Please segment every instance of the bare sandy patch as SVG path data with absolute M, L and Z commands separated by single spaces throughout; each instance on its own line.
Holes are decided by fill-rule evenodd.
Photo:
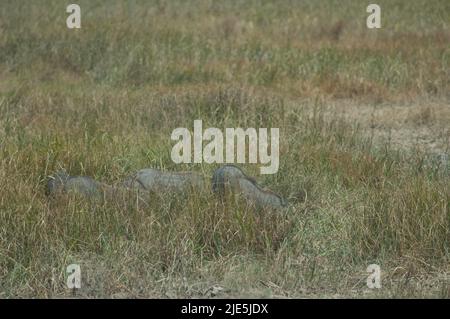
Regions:
M 395 147 L 405 149 L 419 149 L 425 152 L 439 154 L 444 153 L 448 153 L 450 149 L 450 101 L 440 100 L 433 101 L 423 100 L 419 100 L 413 103 L 381 104 L 375 105 L 363 104 L 353 101 L 339 101 L 327 103 L 326 115 L 343 118 L 348 121 L 358 123 L 369 136 L 373 136 L 375 141 L 380 142 L 388 142 Z

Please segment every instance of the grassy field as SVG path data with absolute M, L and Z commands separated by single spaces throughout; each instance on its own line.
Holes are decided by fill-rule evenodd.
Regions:
M 255 297 L 450 298 L 450 163 L 441 159 L 450 152 L 450 1 L 446 0 L 377 0 L 382 9 L 382 29 L 366 29 L 366 1 L 193 1 L 80 1 L 83 28 L 73 31 L 66 27 L 65 1 L 0 1 L 0 298 L 21 297 L 73 297 L 66 285 L 66 266 L 75 263 L 82 267 L 82 287 L 76 297 Z M 152 167 L 176 171 L 191 170 L 210 176 L 218 165 L 199 164 L 178 165 L 171 162 L 171 131 L 178 127 L 192 128 L 194 119 L 203 119 L 203 127 L 280 127 L 280 169 L 276 175 L 258 175 L 260 165 L 242 165 L 246 172 L 290 201 L 289 210 L 279 214 L 251 210 L 241 205 L 221 205 L 211 194 L 153 201 L 150 208 L 84 201 L 74 195 L 52 200 L 45 195 L 47 176 L 64 166 L 72 175 L 85 175 L 112 184 L 141 168 Z M 382 289 L 367 289 L 367 265 L 375 263 L 382 267 Z

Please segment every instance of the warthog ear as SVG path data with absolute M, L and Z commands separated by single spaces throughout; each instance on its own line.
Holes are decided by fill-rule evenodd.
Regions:
M 51 176 L 48 176 L 48 179 L 45 191 L 46 196 L 48 196 L 52 194 L 55 190 L 55 177 Z

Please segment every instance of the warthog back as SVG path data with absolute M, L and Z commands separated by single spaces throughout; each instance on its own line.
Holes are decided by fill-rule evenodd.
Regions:
M 172 192 L 185 192 L 191 190 L 204 190 L 206 184 L 202 175 L 194 172 L 167 172 L 154 169 L 142 169 L 132 176 L 126 179 L 124 183 L 125 187 L 143 189 L 148 191 L 157 192 L 163 192 L 167 191 Z

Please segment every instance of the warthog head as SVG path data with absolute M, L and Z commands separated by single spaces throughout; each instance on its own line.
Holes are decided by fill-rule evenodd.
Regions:
M 269 190 L 265 190 L 260 187 L 254 179 L 248 176 L 238 167 L 234 165 L 224 165 L 215 171 L 212 178 L 212 191 L 222 197 L 229 191 L 235 194 L 242 194 L 248 201 L 253 203 L 262 208 L 281 208 L 287 206 L 287 201 L 277 194 Z
M 64 190 L 64 186 L 70 177 L 64 169 L 62 169 L 54 174 L 54 175 L 48 177 L 47 187 L 46 192 L 47 195 L 52 195 L 58 192 L 60 192 Z

